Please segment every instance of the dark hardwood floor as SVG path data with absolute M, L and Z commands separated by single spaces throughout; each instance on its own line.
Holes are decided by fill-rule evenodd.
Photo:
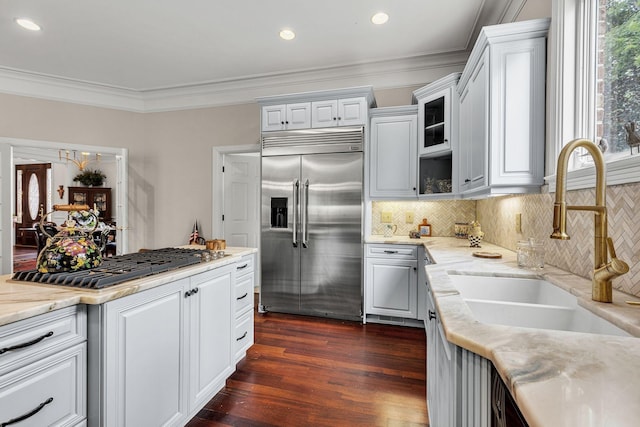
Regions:
M 263 315 L 256 313 L 255 328 L 255 343 L 222 390 L 189 422 L 188 427 L 226 426 L 427 426 L 428 422 L 425 398 L 425 334 L 423 329 L 372 324 L 362 325 L 358 323 L 300 316 L 271 313 Z
M 36 248 L 16 246 L 14 246 L 13 251 L 13 271 L 24 271 L 31 270 L 35 269 L 37 257 L 38 253 Z

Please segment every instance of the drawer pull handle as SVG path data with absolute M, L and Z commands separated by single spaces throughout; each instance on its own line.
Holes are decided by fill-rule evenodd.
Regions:
M 384 253 L 391 254 L 396 254 L 399 252 L 395 250 L 384 250 Z
M 4 354 L 6 352 L 15 350 L 31 346 L 38 343 L 46 338 L 53 336 L 54 332 L 53 331 L 49 331 L 49 332 L 31 341 L 13 346 L 0 349 L 0 354 Z
M 237 270 L 240 270 L 248 267 L 248 263 L 243 264 L 245 265 L 239 266 L 238 265 Z
M 248 295 L 248 293 L 245 293 L 245 294 L 239 297 L 237 297 L 237 300 L 240 300 L 246 298 Z
M 245 331 L 243 335 L 241 337 L 237 338 L 236 337 L 236 341 L 240 341 L 242 340 L 247 336 L 248 332 L 249 331 Z
M 38 413 L 41 410 L 48 404 L 50 404 L 53 400 L 52 396 L 42 403 L 37 407 L 28 413 L 25 414 L 10 420 L 6 422 L 0 423 L 0 427 L 3 427 L 11 425 L 27 419 Z

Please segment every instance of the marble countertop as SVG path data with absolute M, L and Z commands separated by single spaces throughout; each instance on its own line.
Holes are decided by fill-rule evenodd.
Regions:
M 491 360 L 505 382 L 530 426 L 594 427 L 599 426 L 638 426 L 637 405 L 640 400 L 640 338 L 640 307 L 624 303 L 640 299 L 614 290 L 614 301 L 610 304 L 591 301 L 591 281 L 550 266 L 540 271 L 532 271 L 518 268 L 514 252 L 484 242 L 481 249 L 471 248 L 466 240 L 451 238 L 432 238 L 412 239 L 401 237 L 385 238 L 381 236 L 367 237 L 367 243 L 407 244 L 424 245 L 436 263 L 425 267 L 426 272 L 447 338 L 450 342 Z M 620 337 L 571 332 L 533 329 L 484 324 L 477 321 L 449 279 L 449 273 L 495 275 L 529 277 L 541 277 L 570 292 L 577 297 L 579 305 L 595 313 L 628 332 L 635 337 Z M 471 256 L 474 251 L 488 251 L 502 253 L 502 259 L 484 259 Z
M 78 304 L 100 304 L 209 270 L 237 262 L 240 257 L 257 252 L 256 248 L 240 248 L 226 247 L 225 252 L 230 255 L 223 258 L 138 279 L 128 281 L 124 283 L 98 290 L 76 288 L 52 285 L 13 281 L 10 275 L 0 276 L 0 326 L 58 309 Z M 204 249 L 204 246 L 192 245 L 191 248 Z

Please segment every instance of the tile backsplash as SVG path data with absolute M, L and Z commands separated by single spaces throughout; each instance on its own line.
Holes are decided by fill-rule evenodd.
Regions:
M 372 234 L 383 234 L 381 219 L 382 212 L 392 212 L 392 224 L 397 225 L 396 235 L 408 236 L 410 231 L 416 231 L 423 218 L 427 218 L 428 223 L 432 225 L 432 236 L 454 236 L 454 223 L 459 222 L 470 222 L 475 219 L 476 211 L 476 201 L 439 200 L 426 202 L 422 201 L 382 201 L 372 202 Z M 414 213 L 414 222 L 406 224 L 406 213 Z
M 477 201 L 477 217 L 482 226 L 487 241 L 515 251 L 517 241 L 532 237 L 544 243 L 546 252 L 545 262 L 586 278 L 590 279 L 593 268 L 594 229 L 594 213 L 585 211 L 567 211 L 567 232 L 571 238 L 565 241 L 548 238 L 552 232 L 553 208 L 555 194 L 541 194 L 493 198 Z M 638 196 L 640 192 L 640 184 L 634 184 L 607 186 L 608 234 L 613 239 L 617 256 L 629 264 L 630 268 L 629 272 L 613 281 L 613 286 L 626 293 L 640 296 L 640 202 Z M 594 189 L 567 191 L 567 205 L 593 205 L 595 198 Z M 516 232 L 515 215 L 521 213 L 522 233 Z
M 538 194 L 490 198 L 477 201 L 455 200 L 400 202 L 372 202 L 372 234 L 382 234 L 381 212 L 392 212 L 392 223 L 398 226 L 395 235 L 408 235 L 409 231 L 415 230 L 425 217 L 432 226 L 433 236 L 453 236 L 455 222 L 468 222 L 478 219 L 485 234 L 484 240 L 515 251 L 517 241 L 532 237 L 544 243 L 545 249 L 545 263 L 556 266 L 580 276 L 590 279 L 593 268 L 593 232 L 594 214 L 586 211 L 567 211 L 567 231 L 572 239 L 564 241 L 549 239 L 552 229 L 554 194 Z M 640 297 L 640 190 L 640 183 L 609 186 L 607 192 L 609 234 L 613 239 L 618 257 L 629 264 L 631 271 L 613 281 L 613 286 L 621 291 Z M 595 196 L 593 189 L 567 191 L 567 205 L 593 205 Z M 521 232 L 516 231 L 516 214 L 521 214 Z M 407 211 L 414 214 L 413 224 L 405 223 Z

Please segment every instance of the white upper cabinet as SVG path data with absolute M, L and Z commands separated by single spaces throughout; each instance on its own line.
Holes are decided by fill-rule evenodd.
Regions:
M 471 76 L 467 87 L 460 95 L 459 169 L 459 184 L 460 192 L 464 193 L 476 188 L 486 186 L 486 177 L 485 173 L 488 145 L 488 119 L 487 115 L 488 81 L 486 62 L 484 59 L 478 63 Z
M 456 88 L 460 73 L 453 73 L 413 92 L 414 103 L 418 103 L 418 155 L 423 156 L 452 150 L 452 141 L 457 138 L 458 122 L 458 98 Z
M 372 199 L 389 198 L 394 199 L 411 198 L 415 199 L 417 195 L 417 171 L 417 116 L 416 112 L 417 106 L 380 108 L 372 110 L 369 158 L 369 192 Z
M 337 126 L 338 112 L 337 100 L 327 100 L 323 101 L 317 101 L 312 103 L 312 126 L 315 128 Z
M 312 128 L 340 126 L 365 125 L 368 106 L 365 97 L 358 97 L 356 98 L 329 100 L 312 102 Z
M 262 107 L 262 131 L 273 131 L 297 129 L 309 128 L 311 123 L 311 104 L 308 102 L 301 103 L 272 105 Z
M 367 124 L 369 116 L 367 111 L 376 105 L 371 86 L 335 90 L 282 95 L 260 98 L 256 101 L 262 106 L 261 128 L 262 132 L 298 129 L 333 127 L 338 126 L 363 126 Z
M 476 197 L 494 194 L 538 193 L 544 181 L 544 164 L 546 39 L 549 23 L 548 18 L 515 23 L 484 27 L 480 34 L 460 79 L 458 90 L 460 97 L 460 125 L 459 187 L 463 197 Z

